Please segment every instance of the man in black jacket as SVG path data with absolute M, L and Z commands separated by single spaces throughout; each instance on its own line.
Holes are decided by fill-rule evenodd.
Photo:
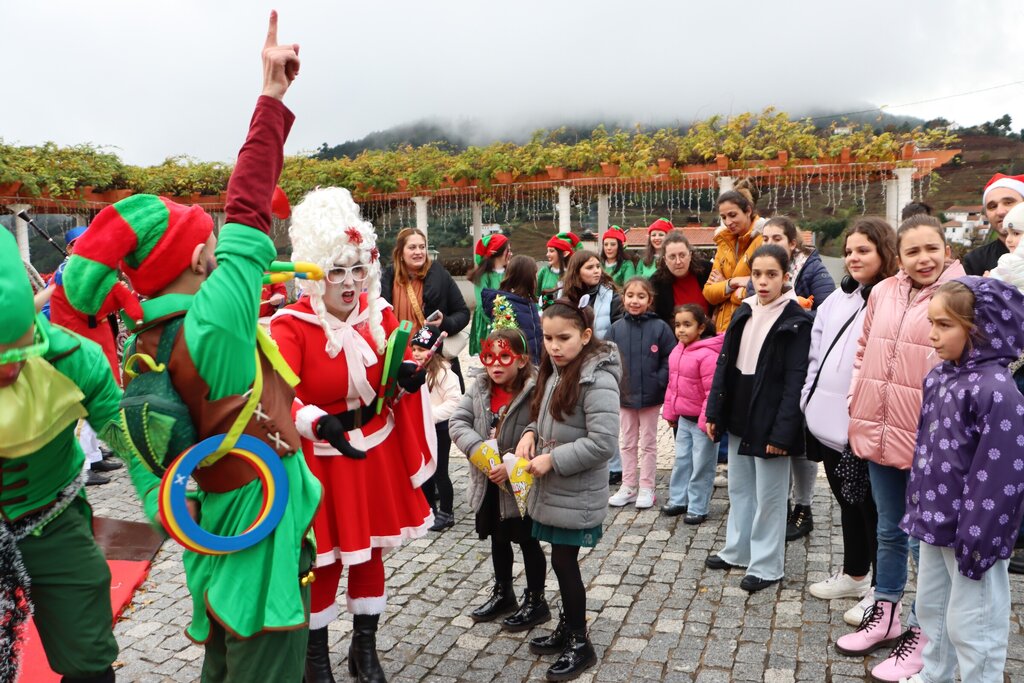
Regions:
M 985 275 L 996 266 L 1000 256 L 1009 252 L 1005 244 L 1006 232 L 1002 225 L 1003 218 L 1012 207 L 1024 200 L 1024 175 L 1012 176 L 997 173 L 986 184 L 983 195 L 983 206 L 991 228 L 995 233 L 997 238 L 978 248 L 973 250 L 964 257 L 962 263 L 967 274 L 980 276 Z

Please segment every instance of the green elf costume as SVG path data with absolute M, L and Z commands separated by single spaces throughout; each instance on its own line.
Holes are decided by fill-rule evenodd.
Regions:
M 538 278 L 536 295 L 539 301 L 542 309 L 552 304 L 557 297 L 561 286 L 561 282 L 566 267 L 562 267 L 559 271 L 553 270 L 549 263 L 538 271 Z M 573 253 L 581 248 L 580 237 L 572 232 L 562 232 L 551 237 L 546 244 L 547 248 L 556 250 L 559 254 L 560 263 L 566 264 Z
M 172 385 L 187 408 L 199 440 L 228 432 L 242 411 L 259 372 L 263 384 L 258 406 L 243 431 L 264 441 L 280 456 L 288 475 L 288 505 L 283 519 L 266 539 L 244 550 L 226 555 L 204 555 L 185 550 L 183 560 L 194 611 L 185 635 L 206 647 L 202 681 L 298 681 L 302 678 L 308 632 L 308 578 L 312 560 L 310 529 L 322 490 L 301 454 L 299 436 L 291 415 L 296 379 L 270 339 L 257 326 L 262 277 L 277 253 L 270 236 L 271 200 L 283 163 L 283 145 L 295 117 L 278 98 L 262 95 L 258 101 L 227 190 L 226 223 L 215 240 L 211 218 L 197 206 L 186 207 L 152 195 L 134 195 L 100 211 L 79 243 L 64 272 L 70 304 L 83 313 L 93 314 L 120 268 L 129 277 L 135 291 L 150 298 L 142 304 L 142 322 L 132 324 L 134 352 L 161 358 L 160 347 L 172 341 L 166 368 Z M 254 470 L 231 455 L 192 472 L 198 486 L 199 524 L 205 530 L 223 537 L 244 533 L 263 505 L 263 487 Z M 129 471 L 150 520 L 156 520 L 159 479 L 134 452 Z M 215 262 L 207 253 L 216 243 Z
M 474 283 L 475 295 L 475 305 L 472 317 L 469 342 L 469 355 L 478 355 L 483 341 L 490 334 L 491 326 L 490 318 L 484 313 L 481 297 L 483 289 L 498 289 L 504 273 L 492 268 L 482 272 Z M 474 250 L 474 264 L 478 267 L 485 261 L 489 261 L 507 250 L 508 238 L 500 233 L 496 233 L 482 237 L 477 243 Z
M 8 231 L 0 229 L 0 310 L 4 311 L 0 331 L 0 683 L 16 681 L 20 659 L 17 644 L 31 612 L 51 669 L 62 676 L 63 683 L 104 683 L 116 680 L 111 665 L 119 651 L 113 634 L 109 568 L 92 535 L 91 512 L 83 488 L 84 454 L 75 435 L 77 421 L 83 417 L 100 434 L 118 419 L 118 406 L 121 395 L 101 346 L 36 316 L 33 293 L 15 241 Z

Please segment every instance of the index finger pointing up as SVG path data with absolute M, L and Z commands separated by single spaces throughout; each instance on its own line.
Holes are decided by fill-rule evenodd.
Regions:
M 270 15 L 268 31 L 265 43 L 265 47 L 277 47 L 277 29 L 278 15 L 276 10 L 272 10 Z

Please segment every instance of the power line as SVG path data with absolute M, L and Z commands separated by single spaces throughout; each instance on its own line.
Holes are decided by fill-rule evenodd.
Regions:
M 845 113 L 811 117 L 811 120 L 818 120 L 839 118 L 847 116 L 879 112 L 884 110 L 918 105 L 966 96 L 1019 85 L 1024 85 L 1024 80 L 1017 81 L 993 86 L 960 93 L 910 102 L 896 105 L 884 105 L 875 108 Z

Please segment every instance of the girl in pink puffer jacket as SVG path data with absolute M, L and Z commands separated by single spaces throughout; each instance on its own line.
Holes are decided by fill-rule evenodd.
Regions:
M 922 387 L 925 375 L 942 360 L 935 354 L 929 339 L 928 305 L 935 291 L 944 283 L 965 274 L 959 261 L 952 260 L 940 221 L 920 214 L 904 221 L 897 232 L 897 248 L 901 271 L 875 286 L 869 297 L 855 361 L 849 400 L 850 404 L 849 446 L 855 455 L 867 460 L 870 485 L 878 516 L 874 605 L 868 609 L 858 629 L 837 639 L 836 650 L 848 656 L 867 655 L 880 647 L 894 645 L 889 657 L 872 669 L 873 680 L 895 682 L 918 673 L 923 666 L 922 653 L 927 641 L 911 608 L 906 631 L 901 628 L 901 600 L 908 580 L 907 558 L 911 549 L 908 536 L 898 526 L 905 513 L 907 483 L 912 462 L 922 401 Z
M 724 334 L 716 335 L 714 323 L 699 305 L 687 304 L 676 308 L 674 318 L 674 330 L 679 343 L 669 355 L 669 378 L 663 409 L 663 417 L 676 427 L 676 458 L 671 475 L 668 502 L 662 509 L 663 513 L 670 516 L 685 514 L 685 524 L 699 524 L 707 519 L 717 460 L 717 447 L 704 431 L 706 419 L 705 412 L 719 354 L 722 348 Z

